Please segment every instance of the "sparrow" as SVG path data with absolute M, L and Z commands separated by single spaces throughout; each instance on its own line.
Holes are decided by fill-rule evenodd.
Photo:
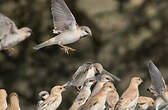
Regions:
M 54 26 L 53 33 L 58 35 L 34 47 L 34 49 L 38 50 L 39 49 L 47 46 L 54 45 L 58 45 L 62 47 L 65 51 L 66 53 L 70 53 L 67 51 L 72 50 L 70 51 L 74 51 L 76 50 L 69 47 L 63 45 L 65 45 L 73 43 L 89 35 L 89 36 L 93 36 L 92 35 L 90 28 L 86 26 L 78 26 L 75 19 L 73 15 L 66 4 L 64 0 L 52 0 L 51 5 L 52 8 L 51 8 L 53 19 Z
M 37 105 L 37 109 L 38 107 L 39 106 L 48 98 L 49 94 L 47 91 L 41 91 L 38 95 L 39 100 Z
M 158 68 L 154 65 L 154 63 L 150 60 L 148 63 L 148 69 L 150 74 L 151 80 L 151 85 L 147 90 L 156 97 L 156 99 L 154 103 L 154 108 L 156 108 L 156 110 L 157 110 L 164 107 L 168 102 L 168 91 L 167 87 L 165 83 L 165 81 L 161 73 Z
M 94 88 L 93 89 L 91 96 L 91 97 L 98 93 L 105 83 L 111 81 L 111 82 L 114 81 L 112 77 L 110 75 L 106 74 L 99 74 L 101 75 L 97 76 L 98 78 L 96 79 L 98 79 L 96 84 Z
M 94 77 L 92 78 L 90 78 L 85 81 L 84 84 L 83 88 L 81 89 L 78 95 L 74 101 L 72 105 L 69 110 L 78 110 L 78 108 L 84 104 L 85 104 L 85 103 L 89 97 L 91 93 L 91 90 L 90 89 L 92 85 L 96 82 L 96 78 Z
M 57 85 L 59 86 L 54 86 L 51 90 L 50 95 L 40 104 L 39 105 L 37 109 L 38 110 L 56 110 L 58 108 L 62 101 L 62 97 L 61 93 L 66 90 L 65 89 L 63 86 L 61 86 Z
M 6 102 L 7 94 L 5 89 L 0 89 L 0 103 L 1 107 L 0 105 L 0 110 L 6 110 L 7 106 L 7 100 Z
M 115 90 L 115 88 L 113 84 L 114 83 L 108 82 L 104 84 L 100 91 L 87 101 L 84 105 L 85 106 L 83 106 L 78 110 L 103 110 L 105 106 L 106 99 L 109 92 L 111 92 Z
M 12 48 L 19 43 L 27 38 L 31 35 L 32 31 L 30 28 L 26 27 L 24 27 L 20 29 L 18 29 L 13 21 L 6 16 L 1 13 L 0 14 L 0 50 L 6 50 L 10 51 L 14 50 Z
M 162 95 L 162 93 L 166 90 L 166 86 L 165 81 L 161 73 L 158 68 L 154 65 L 154 63 L 150 60 L 148 63 L 148 69 L 150 74 L 151 80 L 151 87 L 149 89 L 150 92 L 155 94 L 156 95 Z
M 81 89 L 85 80 L 92 77 L 96 76 L 100 74 L 107 74 L 111 76 L 111 78 L 112 76 L 114 80 L 119 81 L 120 81 L 120 79 L 114 75 L 110 73 L 103 68 L 102 64 L 98 63 L 95 63 L 87 62 L 85 63 L 79 67 L 72 77 L 72 80 L 67 82 L 67 86 L 74 86 L 79 90 Z
M 18 94 L 14 92 L 12 93 L 11 93 L 9 97 L 10 103 L 7 108 L 6 110 L 20 110 L 19 99 L 18 95 L 16 95 Z
M 136 107 L 138 100 L 139 95 L 139 91 L 138 86 L 143 82 L 141 78 L 139 77 L 133 77 L 131 80 L 131 81 L 128 88 L 127 89 L 122 95 L 119 100 L 115 107 L 115 110 L 134 110 Z
M 108 93 L 106 101 L 107 105 L 106 108 L 108 108 L 110 110 L 114 110 L 115 106 L 119 100 L 119 96 L 117 91 L 115 88 L 115 90 Z
M 152 109 L 154 105 L 154 100 L 152 98 L 143 96 L 140 96 L 138 99 L 137 108 L 136 106 L 137 110 L 152 110 Z

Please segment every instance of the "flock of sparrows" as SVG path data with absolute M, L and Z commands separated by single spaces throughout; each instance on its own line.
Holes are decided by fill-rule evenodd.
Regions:
M 168 110 L 168 90 L 162 75 L 158 69 L 153 63 L 153 62 L 149 60 L 148 67 L 151 78 L 151 86 L 147 90 L 156 97 L 156 101 L 149 97 L 140 96 L 138 86 L 144 81 L 139 77 L 134 77 L 132 78 L 128 87 L 124 93 L 120 97 L 115 86 L 115 82 L 119 82 L 120 80 L 119 78 L 105 70 L 100 63 L 91 63 L 89 62 L 85 63 L 79 67 L 72 77 L 72 79 L 63 85 L 56 85 L 51 89 L 50 93 L 46 91 L 42 91 L 38 94 L 39 96 L 39 100 L 37 106 L 37 110 L 56 110 L 62 102 L 62 97 L 61 92 L 68 90 L 69 87 L 74 86 L 78 91 L 78 95 L 69 109 L 70 110 L 154 110 L 152 109 L 161 110 Z M 32 48 L 37 50 L 44 47 L 52 45 L 58 45 L 63 48 L 66 53 L 69 53 L 69 51 L 75 51 L 75 49 L 65 46 L 65 45 L 73 43 L 84 37 L 88 35 L 92 36 L 90 28 L 86 26 L 78 26 L 75 19 L 73 15 L 64 1 L 65 0 L 51 0 L 51 11 L 52 11 L 54 27 L 53 32 L 56 36 Z M 0 50 L 6 50 L 13 51 L 13 47 L 30 36 L 33 31 L 29 28 L 25 27 L 20 29 L 17 28 L 14 22 L 4 15 L 0 13 Z M 9 96 L 10 101 L 8 105 L 6 100 L 7 96 L 5 89 L 0 89 L 0 110 L 20 110 L 19 101 L 19 96 L 15 93 L 11 93 Z
M 153 98 L 139 95 L 139 91 L 138 86 L 143 82 L 141 78 L 139 77 L 134 77 L 132 78 L 128 87 L 123 93 L 120 97 L 115 86 L 116 82 L 120 82 L 120 79 L 107 71 L 106 71 L 100 63 L 93 63 L 89 62 L 85 63 L 79 67 L 72 77 L 72 79 L 64 84 L 62 85 L 57 85 L 53 87 L 52 88 L 50 92 L 50 93 L 46 91 L 42 91 L 38 94 L 39 98 L 39 100 L 37 104 L 37 110 L 55 110 L 58 108 L 62 101 L 62 97 L 61 92 L 66 91 L 72 86 L 76 88 L 78 94 L 71 105 L 68 110 L 168 110 L 168 90 L 162 75 L 158 68 L 154 65 L 152 61 L 148 61 L 148 67 L 151 79 L 151 86 L 146 90 L 155 96 L 155 101 Z M 19 101 L 18 95 L 15 93 L 11 93 L 9 97 L 10 97 L 10 102 L 8 105 L 6 99 L 7 98 L 7 94 L 5 90 L 4 89 L 0 89 L 0 110 L 20 110 Z

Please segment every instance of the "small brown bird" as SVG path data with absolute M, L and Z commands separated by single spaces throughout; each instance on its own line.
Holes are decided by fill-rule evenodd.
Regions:
M 40 104 L 39 105 L 37 109 L 38 110 L 56 110 L 58 108 L 62 101 L 62 97 L 61 93 L 66 90 L 65 89 L 63 86 L 54 86 L 51 90 L 50 95 L 46 98 L 48 99 L 44 100 L 45 101 Z
M 115 106 L 119 100 L 119 96 L 117 91 L 115 88 L 114 91 L 109 92 L 107 96 L 107 100 L 106 100 L 108 107 L 105 108 L 109 108 L 109 110 L 114 110 Z
M 105 109 L 104 106 L 105 108 L 105 104 L 108 93 L 115 90 L 115 89 L 114 85 L 110 82 L 108 82 L 104 84 L 102 89 L 94 96 L 86 102 L 87 103 L 78 110 L 101 110 Z
M 13 92 L 14 93 L 11 93 L 9 97 L 10 101 L 10 103 L 7 108 L 6 110 L 20 110 L 19 99 L 17 93 Z
M 149 97 L 141 96 L 138 98 L 137 109 L 138 110 L 152 110 L 154 104 L 154 100 L 151 98 Z
M 133 77 L 131 80 L 129 87 L 127 89 L 122 95 L 115 107 L 115 110 L 134 110 L 136 107 L 138 100 L 139 95 L 139 91 L 138 86 L 143 82 L 141 78 L 139 77 Z
M 6 97 L 7 99 L 7 94 L 5 89 L 0 89 L 0 110 L 6 110 L 7 106 Z
M 88 99 L 91 93 L 91 90 L 90 89 L 92 85 L 96 82 L 96 78 L 94 77 L 92 78 L 90 78 L 86 80 L 83 87 L 80 91 L 78 95 L 74 101 L 72 105 L 69 110 L 78 110 L 78 108 L 84 104 L 85 104 L 85 103 Z

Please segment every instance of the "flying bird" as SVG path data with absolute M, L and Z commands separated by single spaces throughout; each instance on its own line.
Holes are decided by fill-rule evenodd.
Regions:
M 120 81 L 120 79 L 114 75 L 105 70 L 101 64 L 99 63 L 94 63 L 88 62 L 86 63 L 85 63 L 79 67 L 72 77 L 72 80 L 68 82 L 67 81 L 67 86 L 73 86 L 77 87 L 78 91 L 79 90 L 82 88 L 83 84 L 84 83 L 86 79 L 96 76 L 100 74 L 107 74 L 111 76 L 114 80 L 119 81 Z
M 106 83 L 105 83 L 100 91 L 94 96 L 87 101 L 84 105 L 85 106 L 83 106 L 78 110 L 101 110 L 105 109 L 104 106 L 105 108 L 105 104 L 107 97 L 108 93 L 115 90 L 115 88 L 113 84 L 114 83 L 108 82 Z
M 139 91 L 138 86 L 142 83 L 142 79 L 139 77 L 133 77 L 131 80 L 130 84 L 126 91 L 123 93 L 115 107 L 115 110 L 134 110 L 136 107 L 138 100 L 139 95 Z
M 50 95 L 45 99 L 47 100 L 45 100 L 40 104 L 39 105 L 37 109 L 38 110 L 56 110 L 58 108 L 62 101 L 62 97 L 61 93 L 66 90 L 65 89 L 63 86 L 61 86 L 57 85 L 59 86 L 54 86 L 51 90 Z
M 6 110 L 7 106 L 7 100 L 6 102 L 7 94 L 5 89 L 0 89 L 0 103 L 1 107 L 0 105 L 0 110 Z
M 10 101 L 10 103 L 7 108 L 6 110 L 20 110 L 19 99 L 18 95 L 16 95 L 18 94 L 14 92 L 12 93 L 11 93 L 9 97 Z
M 154 105 L 154 100 L 152 98 L 143 96 L 140 96 L 138 99 L 137 108 L 136 106 L 137 110 L 152 110 Z
M 0 14 L 0 50 L 8 50 L 10 53 L 13 49 L 12 48 L 16 45 L 30 36 L 32 31 L 30 28 L 26 27 L 24 27 L 20 29 L 18 29 L 13 21 L 6 16 L 1 13 Z
M 86 26 L 78 26 L 75 19 L 73 15 L 66 4 L 64 0 L 52 0 L 51 7 L 52 14 L 53 18 L 54 27 L 53 32 L 54 34 L 58 34 L 56 36 L 34 47 L 34 49 L 38 50 L 39 49 L 47 46 L 54 45 L 58 45 L 64 49 L 67 54 L 68 54 L 70 49 L 70 51 L 74 51 L 76 50 L 66 46 L 65 45 L 73 43 L 79 40 L 84 37 L 89 36 L 87 35 L 92 36 L 92 34 L 90 28 Z
M 94 77 L 92 78 L 90 78 L 86 80 L 83 87 L 80 91 L 78 95 L 74 101 L 72 105 L 69 110 L 78 110 L 78 108 L 84 104 L 85 104 L 85 103 L 88 99 L 91 93 L 91 89 L 90 91 L 92 85 L 96 82 L 96 78 Z
M 151 80 L 151 87 L 149 89 L 150 92 L 154 92 L 152 93 L 159 95 L 160 97 L 165 90 L 166 90 L 166 86 L 165 81 L 161 73 L 158 68 L 154 65 L 154 63 L 150 60 L 148 63 L 148 69 L 150 74 Z

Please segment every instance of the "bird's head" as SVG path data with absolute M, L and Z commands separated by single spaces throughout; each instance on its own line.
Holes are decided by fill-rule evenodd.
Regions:
M 81 38 L 87 36 L 92 36 L 92 33 L 89 27 L 85 26 L 81 26 L 80 29 L 82 33 L 81 34 Z
M 58 85 L 59 86 L 54 86 L 51 90 L 51 94 L 54 93 L 52 94 L 57 93 L 61 93 L 66 90 L 65 87 Z
M 105 82 L 105 83 L 110 81 L 113 82 L 114 81 L 112 77 L 110 75 L 106 74 L 101 74 L 100 76 L 100 80 L 101 82 Z
M 4 97 L 6 98 L 7 96 L 6 90 L 4 89 L 0 89 L 0 99 L 2 95 Z
M 49 93 L 46 91 L 41 91 L 38 95 L 38 96 L 40 100 L 44 100 L 48 98 L 47 97 L 49 96 Z
M 84 82 L 84 86 L 86 86 L 90 87 L 97 81 L 96 78 L 97 77 L 91 77 L 93 78 L 89 78 Z
M 19 33 L 23 36 L 27 38 L 28 37 L 31 35 L 32 31 L 31 29 L 27 27 L 22 27 L 24 28 L 19 29 Z
M 144 81 L 139 77 L 133 77 L 131 80 L 132 85 L 133 84 L 139 85 Z
M 112 92 L 116 91 L 116 89 L 113 83 L 111 82 L 106 82 L 103 86 L 103 88 L 102 89 L 107 92 L 109 92 L 114 91 Z
M 17 94 L 18 93 L 13 92 L 9 95 L 10 103 L 13 104 L 19 103 L 19 98 Z
M 99 63 L 95 63 L 94 66 L 96 69 L 97 74 L 98 73 L 102 73 L 103 69 L 103 66 Z

